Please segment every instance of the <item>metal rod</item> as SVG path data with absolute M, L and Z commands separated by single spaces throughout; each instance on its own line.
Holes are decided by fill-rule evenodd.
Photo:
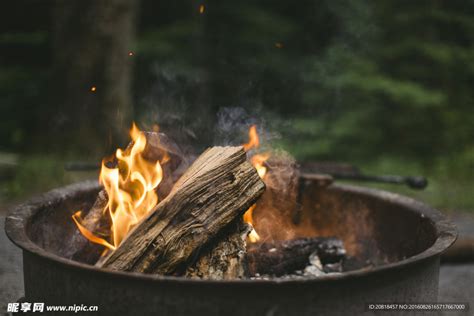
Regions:
M 409 176 L 387 175 L 377 175 L 355 174 L 339 174 L 331 174 L 335 179 L 344 180 L 350 180 L 370 182 L 384 183 L 397 184 L 402 184 L 406 185 L 411 188 L 421 190 L 426 188 L 428 184 L 428 180 L 424 177 L 420 176 Z

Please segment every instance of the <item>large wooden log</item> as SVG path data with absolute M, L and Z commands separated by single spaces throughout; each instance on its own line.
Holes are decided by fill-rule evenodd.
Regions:
M 219 232 L 244 213 L 258 198 L 263 192 L 265 188 L 254 167 L 247 161 L 245 152 L 242 147 L 213 147 L 204 152 L 191 166 L 177 182 L 168 196 L 158 204 L 152 212 L 134 228 L 117 249 L 113 252 L 100 263 L 102 267 L 117 270 L 164 274 L 171 274 L 184 265 L 204 246 L 217 236 Z
M 230 225 L 229 229 L 224 230 L 217 242 L 211 244 L 205 249 L 196 262 L 189 266 L 186 271 L 185 276 L 192 278 L 199 279 L 227 280 L 243 278 L 247 277 L 246 250 L 247 245 L 246 242 L 247 237 L 251 230 L 251 226 L 242 222 L 242 218 L 239 218 L 238 221 Z
M 252 244 L 248 247 L 247 252 L 248 267 L 250 275 L 265 274 L 279 276 L 293 273 L 297 270 L 303 270 L 309 263 L 309 256 L 315 252 L 323 264 L 330 263 L 334 263 L 342 260 L 346 253 L 342 241 L 333 237 L 308 237 L 269 243 Z

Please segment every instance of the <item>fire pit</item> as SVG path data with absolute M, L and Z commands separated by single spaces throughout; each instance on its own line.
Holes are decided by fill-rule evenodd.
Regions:
M 77 230 L 71 217 L 75 210 L 90 208 L 101 188 L 97 182 L 83 182 L 55 190 L 16 208 L 6 220 L 6 231 L 10 239 L 23 250 L 25 300 L 51 303 L 98 305 L 101 313 L 123 315 L 155 314 L 160 315 L 357 315 L 367 312 L 366 304 L 373 302 L 437 302 L 440 254 L 456 240 L 456 229 L 437 211 L 428 206 L 409 198 L 384 191 L 339 184 L 323 185 L 311 175 L 302 175 L 299 182 L 303 184 L 299 199 L 301 203 L 296 221 L 293 212 L 287 221 L 292 223 L 296 236 L 336 236 L 344 241 L 348 254 L 365 263 L 362 270 L 358 264 L 342 273 L 324 275 L 318 278 L 304 279 L 235 280 L 227 281 L 195 280 L 189 278 L 114 271 L 66 259 L 64 255 L 68 248 L 69 237 Z

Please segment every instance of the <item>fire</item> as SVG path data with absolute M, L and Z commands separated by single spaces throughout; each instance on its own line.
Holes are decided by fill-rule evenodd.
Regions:
M 251 157 L 250 161 L 255 168 L 256 168 L 257 172 L 261 179 L 264 179 L 267 171 L 267 167 L 263 163 L 270 158 L 270 153 L 265 153 L 261 154 L 256 154 Z M 243 144 L 244 150 L 247 151 L 258 148 L 260 144 L 258 135 L 256 125 L 252 125 L 249 130 L 249 140 L 247 144 Z M 243 217 L 244 222 L 253 225 L 253 212 L 256 207 L 256 204 L 254 204 L 246 211 Z M 248 237 L 250 242 L 254 243 L 260 240 L 260 237 L 254 228 L 253 228 Z
M 251 160 L 250 160 L 252 164 L 256 169 L 259 176 L 263 179 L 266 174 L 267 170 L 268 169 L 264 166 L 264 162 L 268 160 L 270 157 L 271 156 L 267 153 L 262 153 L 264 154 L 257 154 L 253 156 L 252 156 Z
M 121 242 L 128 233 L 158 202 L 158 197 L 155 190 L 160 183 L 163 177 L 163 173 L 160 161 L 152 162 L 145 160 L 141 155 L 145 148 L 146 144 L 146 136 L 133 124 L 130 133 L 133 143 L 132 147 L 125 150 L 117 149 L 115 154 L 116 166 L 112 167 L 107 166 L 107 161 L 103 160 L 99 180 L 108 194 L 108 202 L 102 214 L 109 214 L 111 221 L 111 228 L 110 226 L 111 237 L 109 241 L 97 236 L 81 224 L 81 211 L 76 212 L 72 217 L 81 233 L 89 240 L 94 243 L 101 244 L 109 249 L 114 250 Z
M 249 139 L 248 143 L 244 144 L 243 145 L 245 151 L 249 151 L 249 150 L 254 148 L 258 148 L 260 143 L 256 127 L 256 125 L 252 125 L 249 130 L 248 135 L 249 135 Z

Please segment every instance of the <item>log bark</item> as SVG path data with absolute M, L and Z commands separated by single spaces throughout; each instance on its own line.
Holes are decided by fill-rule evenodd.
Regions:
M 192 278 L 199 279 L 227 280 L 243 278 L 248 275 L 245 257 L 247 244 L 246 239 L 252 228 L 247 224 L 243 223 L 241 218 L 235 223 L 231 224 L 229 229 L 224 230 L 221 236 L 215 244 L 213 242 L 203 253 L 196 262 L 187 268 L 185 276 Z
M 298 270 L 304 269 L 309 263 L 309 257 L 312 253 L 316 253 L 323 264 L 330 263 L 334 263 L 342 260 L 346 253 L 342 241 L 333 237 L 310 237 L 306 238 L 301 238 L 284 241 L 268 243 L 254 244 L 250 245 L 247 251 L 247 257 L 250 276 L 258 274 L 265 274 L 279 276 L 292 273 Z
M 252 205 L 264 191 L 265 186 L 259 177 L 254 167 L 247 161 L 245 152 L 242 147 L 213 147 L 204 152 L 191 166 L 177 182 L 168 196 L 158 204 L 152 212 L 134 228 L 117 249 L 101 262 L 100 266 L 116 270 L 163 274 L 171 274 L 184 265 L 204 246 L 217 236 L 219 232 L 244 213 L 246 209 Z

